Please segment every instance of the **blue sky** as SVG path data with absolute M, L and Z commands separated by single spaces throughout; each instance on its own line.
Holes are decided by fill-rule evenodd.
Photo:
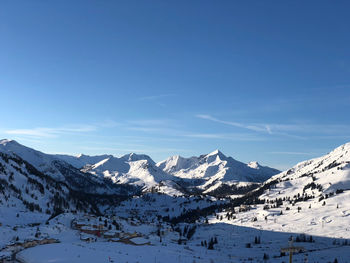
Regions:
M 130 1 L 5 1 L 0 3 L 0 66 L 1 114 L 0 137 L 15 139 L 24 144 L 49 153 L 124 154 L 129 152 L 146 153 L 158 161 L 175 154 L 190 156 L 210 152 L 218 148 L 225 154 L 245 162 L 256 160 L 263 164 L 283 169 L 303 160 L 319 156 L 350 140 L 350 21 L 348 1 Z

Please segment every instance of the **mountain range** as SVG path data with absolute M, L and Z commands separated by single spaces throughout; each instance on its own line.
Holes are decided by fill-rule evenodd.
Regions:
M 256 162 L 245 164 L 225 155 L 218 150 L 208 154 L 197 157 L 186 158 L 179 156 L 173 156 L 157 164 L 147 155 L 131 153 L 120 157 L 109 155 L 90 156 L 82 154 L 76 156 L 48 154 L 26 147 L 13 140 L 0 140 L 0 151 L 7 153 L 12 153 L 26 161 L 42 172 L 59 181 L 68 183 L 73 189 L 91 193 L 121 194 L 127 185 L 146 192 L 152 188 L 163 186 L 165 182 L 170 188 L 174 187 L 183 194 L 188 193 L 210 193 L 224 187 L 232 189 L 232 193 L 239 187 L 243 186 L 260 184 L 272 176 L 279 173 L 278 170 L 260 165 Z
M 9 205 L 17 203 L 20 207 L 27 208 L 50 213 L 67 208 L 80 210 L 97 211 L 100 205 L 114 204 L 131 196 L 136 196 L 149 192 L 160 192 L 171 196 L 206 195 L 217 197 L 239 197 L 235 202 L 251 204 L 265 200 L 291 200 L 295 202 L 318 198 L 322 199 L 350 189 L 350 143 L 344 144 L 326 155 L 321 157 L 302 162 L 282 173 L 275 169 L 263 166 L 256 162 L 245 164 L 225 155 L 218 150 L 196 157 L 185 158 L 180 156 L 173 156 L 156 164 L 149 156 L 131 153 L 120 157 L 109 155 L 89 156 L 81 154 L 77 156 L 46 154 L 22 145 L 13 140 L 0 140 L 0 178 L 1 182 L 0 191 L 5 197 L 2 201 Z

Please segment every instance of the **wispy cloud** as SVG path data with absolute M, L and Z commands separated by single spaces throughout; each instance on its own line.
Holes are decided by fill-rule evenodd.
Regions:
M 165 126 L 174 125 L 175 121 L 176 120 L 166 119 L 141 119 L 137 120 L 131 120 L 127 122 L 127 124 L 141 126 Z
M 105 121 L 98 122 L 93 125 L 94 126 L 105 128 L 112 128 L 118 126 L 122 125 L 121 124 L 120 122 L 117 122 L 113 120 L 107 119 L 109 120 L 103 120 Z
M 350 125 L 334 124 L 312 124 L 302 123 L 284 124 L 264 123 L 252 124 L 248 124 L 237 122 L 223 120 L 207 115 L 200 114 L 195 117 L 202 119 L 235 127 L 248 130 L 262 133 L 270 135 L 276 135 L 298 139 L 304 140 L 311 136 L 315 139 L 315 136 L 319 136 L 323 135 L 330 136 L 344 136 L 350 132 Z
M 244 124 L 242 123 L 229 121 L 221 120 L 211 116 L 212 115 L 206 115 L 200 114 L 195 116 L 198 118 L 209 120 L 215 122 L 232 126 L 240 128 L 242 128 L 254 131 L 269 133 L 271 133 L 271 128 L 267 125 L 258 125 Z
M 277 151 L 273 152 L 268 152 L 268 154 L 276 154 L 291 155 L 309 155 L 307 156 L 311 155 L 309 156 L 315 155 L 315 153 L 305 152 L 299 152 L 283 151 Z
M 256 132 L 272 135 L 272 134 L 277 135 L 289 137 L 299 139 L 305 139 L 305 137 L 300 136 L 274 130 L 274 125 L 268 124 L 246 124 L 238 122 L 229 121 L 223 120 L 210 116 L 212 115 L 207 115 L 199 114 L 201 115 L 196 115 L 197 118 L 199 118 L 231 126 Z
M 57 137 L 60 135 L 65 134 L 84 133 L 94 131 L 98 128 L 96 126 L 88 125 L 81 125 L 83 126 L 62 127 L 52 128 L 44 127 L 40 127 L 29 129 L 17 129 L 5 130 L 4 132 L 5 134 L 14 135 L 19 135 L 37 138 L 48 138 Z
M 242 141 L 262 141 L 266 139 L 262 137 L 254 134 L 250 134 L 230 133 L 187 133 L 189 134 L 184 134 L 181 136 L 185 137 L 203 139 L 219 139 L 223 140 Z
M 175 96 L 175 94 L 161 94 L 159 95 L 153 95 L 140 97 L 135 100 L 139 101 L 143 101 L 154 100 L 163 99 L 163 98 Z
M 127 130 L 153 134 L 161 134 L 169 136 L 174 136 L 180 133 L 181 125 L 179 125 L 178 121 L 171 119 L 138 119 L 140 120 L 136 120 L 128 121 L 123 124 L 123 128 L 127 129 Z
M 139 148 L 129 147 L 110 147 L 98 146 L 94 147 L 84 146 L 85 147 L 80 147 L 80 149 L 92 151 L 98 151 L 116 153 L 122 153 L 120 154 L 133 152 L 138 153 L 160 153 L 179 152 L 186 152 L 190 151 L 188 149 L 176 148 L 148 147 Z
M 176 120 L 170 119 L 142 119 L 140 120 L 135 120 L 124 123 L 123 127 L 128 130 L 132 131 L 136 131 L 149 134 L 155 134 L 160 135 L 155 139 L 158 140 L 165 139 L 159 136 L 166 136 L 167 139 L 173 138 L 184 140 L 188 140 L 192 138 L 203 139 L 218 139 L 222 140 L 243 141 L 262 141 L 266 139 L 262 136 L 257 134 L 251 133 L 209 133 L 188 131 L 187 129 Z M 267 133 L 269 132 L 265 130 Z

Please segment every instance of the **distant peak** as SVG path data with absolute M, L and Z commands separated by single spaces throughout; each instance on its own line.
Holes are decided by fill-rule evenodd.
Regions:
M 126 154 L 121 157 L 119 157 L 125 161 L 130 162 L 144 160 L 153 164 L 155 164 L 153 160 L 147 155 L 143 154 L 132 153 Z
M 251 161 L 253 162 L 249 162 L 247 165 L 251 168 L 252 168 L 256 169 L 260 167 L 260 164 L 256 161 Z
M 81 157 L 85 156 L 85 155 L 81 153 L 75 156 L 78 158 L 82 158 Z
M 9 143 L 15 144 L 19 144 L 14 140 L 8 139 L 2 139 L 1 141 L 0 139 L 0 144 L 5 145 Z
M 138 155 L 134 153 L 130 152 L 132 153 L 129 153 L 125 154 L 120 157 L 122 159 L 126 159 L 124 160 L 130 161 L 135 158 L 137 158 Z
M 205 156 L 202 157 L 205 157 L 207 160 L 207 162 L 212 162 L 216 160 L 220 160 L 223 161 L 227 159 L 227 158 L 222 152 L 217 149 L 217 150 L 214 151 L 210 153 Z
M 349 142 L 347 143 L 346 143 L 336 148 L 332 151 L 331 152 L 331 153 L 336 152 L 342 151 L 346 151 L 350 150 L 350 142 Z
M 178 159 L 183 158 L 179 155 L 175 155 L 171 156 L 167 159 L 170 160 L 180 160 Z
M 208 156 L 215 156 L 213 155 L 225 156 L 220 150 L 216 149 L 216 150 L 208 154 Z

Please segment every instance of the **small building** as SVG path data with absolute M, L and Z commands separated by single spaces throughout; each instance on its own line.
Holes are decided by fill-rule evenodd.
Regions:
M 250 210 L 252 208 L 248 205 L 241 205 L 239 208 L 239 212 L 245 212 Z
M 101 235 L 101 231 L 90 226 L 84 226 L 82 227 L 81 227 L 80 231 L 84 233 L 89 234 L 100 236 Z
M 82 233 L 80 235 L 80 240 L 90 243 L 92 242 L 96 242 L 96 240 L 97 240 L 95 236 L 90 235 Z
M 77 229 L 81 229 L 81 227 L 86 226 L 86 222 L 80 221 L 76 222 L 74 223 L 76 224 L 74 224 Z
M 95 223 L 91 225 L 93 226 L 92 227 L 96 229 L 103 230 L 105 228 L 104 223 L 98 223 L 100 224 Z
M 105 232 L 103 235 L 104 238 L 117 238 L 121 237 L 121 231 L 112 230 Z

